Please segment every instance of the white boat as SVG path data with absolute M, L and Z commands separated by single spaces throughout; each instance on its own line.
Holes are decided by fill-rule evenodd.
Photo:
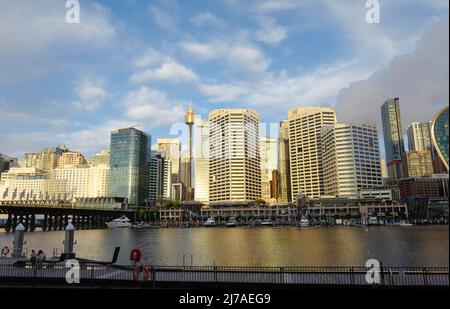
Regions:
M 212 227 L 216 226 L 216 223 L 214 217 L 209 217 L 205 223 L 204 224 L 205 227 Z
M 274 225 L 273 224 L 271 220 L 269 219 L 265 219 L 261 222 L 261 226 L 265 227 L 269 227 Z
M 342 225 L 343 224 L 343 220 L 341 219 L 336 219 L 335 222 L 336 225 Z
M 110 228 L 130 228 L 132 225 L 130 221 L 126 216 L 122 216 L 122 217 L 112 220 L 114 221 L 108 222 L 105 224 Z
M 226 227 L 237 227 L 237 222 L 235 218 L 234 217 L 230 217 L 226 224 Z
M 300 227 L 308 227 L 310 226 L 310 222 L 308 218 L 306 217 L 301 217 L 300 221 L 299 225 L 300 223 Z
M 413 226 L 413 224 L 404 222 L 400 222 L 399 226 Z

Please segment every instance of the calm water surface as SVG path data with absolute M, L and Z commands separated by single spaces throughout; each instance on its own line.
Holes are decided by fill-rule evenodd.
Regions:
M 214 265 L 247 266 L 363 266 L 368 259 L 375 258 L 390 266 L 449 266 L 449 226 L 416 226 L 412 227 L 375 227 L 365 228 L 351 227 L 298 229 L 298 228 L 207 228 L 135 230 L 131 229 L 76 230 L 75 238 L 78 242 L 75 248 L 78 257 L 102 260 L 110 260 L 115 246 L 121 246 L 119 263 L 128 263 L 129 252 L 134 248 L 140 248 L 143 252 L 145 261 L 155 265 L 183 265 L 183 254 L 187 265 L 190 264 L 192 254 L 194 265 Z M 38 231 L 25 233 L 26 249 L 44 249 L 50 256 L 54 248 L 63 248 L 64 232 L 43 232 Z M 8 246 L 12 248 L 13 233 L 0 232 L 0 247 Z

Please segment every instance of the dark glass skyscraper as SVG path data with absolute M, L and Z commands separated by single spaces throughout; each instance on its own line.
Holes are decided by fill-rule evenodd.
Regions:
M 130 206 L 144 206 L 149 196 L 150 160 L 151 152 L 151 136 L 134 128 L 125 128 L 111 132 L 110 157 L 110 173 L 109 196 L 114 197 L 126 197 Z
M 392 99 L 388 99 L 381 107 L 381 111 L 383 131 L 385 149 L 387 166 L 388 166 L 388 172 L 389 178 L 394 179 L 403 178 L 402 163 L 402 153 L 405 152 L 401 120 L 400 113 L 399 100 L 397 97 Z

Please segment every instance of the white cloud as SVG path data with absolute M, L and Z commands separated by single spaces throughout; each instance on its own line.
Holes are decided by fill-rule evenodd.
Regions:
M 76 101 L 72 103 L 75 108 L 80 109 L 84 109 L 88 111 L 93 111 L 99 108 L 104 102 L 108 95 L 106 91 L 103 87 L 103 80 L 98 78 L 94 80 L 89 78 L 84 78 L 76 83 L 74 91 L 80 99 L 82 101 Z
M 133 64 L 135 68 L 140 69 L 150 66 L 160 65 L 164 58 L 164 57 L 161 53 L 157 51 L 152 48 L 149 48 L 145 55 L 135 60 Z
M 163 9 L 155 6 L 150 6 L 149 10 L 152 16 L 154 23 L 162 29 L 171 32 L 175 33 L 176 32 L 178 27 L 177 24 L 177 15 L 172 10 L 170 13 Z
M 127 94 L 123 100 L 122 104 L 126 110 L 126 116 L 132 119 L 143 120 L 150 125 L 149 127 L 154 128 L 166 125 L 180 121 L 184 114 L 184 109 L 180 103 L 173 103 L 168 99 L 166 94 L 155 89 L 143 86 L 138 89 Z
M 258 41 L 266 43 L 270 45 L 277 45 L 287 38 L 287 30 L 285 27 L 278 25 L 275 18 L 271 17 L 258 17 L 258 21 L 261 27 L 261 29 L 256 32 L 256 38 Z
M 210 12 L 206 11 L 207 12 L 203 12 L 199 13 L 193 17 L 190 18 L 190 21 L 194 24 L 199 27 L 208 26 L 223 27 L 226 25 L 225 22 Z
M 259 48 L 249 43 L 236 40 L 221 40 L 217 39 L 206 43 L 191 42 L 184 42 L 179 45 L 187 52 L 201 61 L 207 61 L 219 59 L 224 59 L 235 71 L 263 72 L 267 70 L 271 62 Z
M 339 118 L 345 120 L 353 120 L 380 121 L 380 106 L 387 98 L 399 96 L 404 130 L 411 121 L 426 121 L 431 120 L 435 112 L 443 105 L 447 105 L 449 101 L 449 43 L 448 39 L 449 33 L 449 24 L 448 19 L 437 24 L 419 40 L 413 53 L 401 55 L 392 59 L 389 66 L 376 72 L 366 79 L 355 82 L 340 92 L 336 108 Z
M 132 82 L 137 83 L 152 79 L 153 80 L 162 80 L 170 82 L 181 83 L 192 82 L 197 80 L 198 76 L 190 69 L 170 58 L 166 58 L 159 68 L 153 69 L 147 69 L 143 70 L 133 73 L 130 79 Z
M 282 11 L 291 10 L 296 8 L 300 5 L 300 1 L 298 0 L 259 0 L 254 4 L 253 9 L 254 11 L 259 12 L 266 13 Z

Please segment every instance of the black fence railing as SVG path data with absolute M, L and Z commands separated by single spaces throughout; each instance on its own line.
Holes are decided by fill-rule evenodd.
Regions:
M 381 267 L 378 273 L 379 282 L 368 281 L 366 277 L 369 269 L 365 267 L 235 267 L 213 266 L 145 266 L 134 268 L 130 266 L 87 264 L 82 263 L 79 268 L 80 283 L 87 282 L 94 282 L 105 285 L 126 285 L 130 283 L 148 285 L 170 284 L 178 286 L 188 283 L 217 284 L 268 285 L 299 286 L 355 286 L 368 287 L 372 286 L 391 287 L 449 287 L 449 267 Z M 40 266 L 25 265 L 0 265 L 0 282 L 23 282 L 29 284 L 42 282 L 46 280 L 54 283 L 65 284 L 65 279 L 69 269 L 62 264 L 44 264 Z

